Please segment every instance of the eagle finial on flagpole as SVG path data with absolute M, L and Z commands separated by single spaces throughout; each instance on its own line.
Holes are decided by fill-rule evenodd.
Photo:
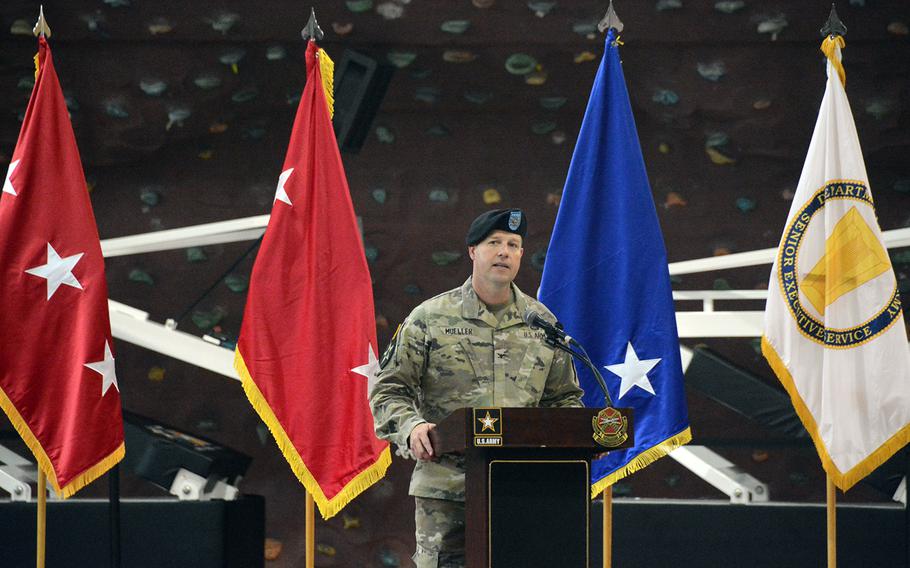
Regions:
M 314 40 L 315 41 L 321 41 L 325 35 L 319 26 L 315 14 L 315 9 L 311 7 L 311 13 L 308 22 L 302 30 L 301 35 L 304 41 Z
M 830 13 L 825 25 L 820 30 L 822 36 L 839 36 L 844 37 L 847 31 L 847 28 L 839 18 L 835 8 L 835 4 L 833 2 Z
M 33 33 L 36 37 L 40 36 L 44 36 L 46 38 L 51 38 L 51 30 L 47 23 L 47 22 L 43 13 L 43 4 L 39 8 L 39 16 L 37 21 L 33 29 Z
M 606 32 L 608 29 L 613 28 L 618 33 L 622 32 L 624 25 L 619 18 L 614 9 L 612 0 L 610 0 L 609 6 L 607 12 L 598 24 L 598 30 L 602 33 Z

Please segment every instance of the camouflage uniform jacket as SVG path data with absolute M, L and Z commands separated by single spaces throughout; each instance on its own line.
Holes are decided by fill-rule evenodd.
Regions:
M 533 330 L 521 319 L 527 307 L 555 319 L 544 305 L 523 293 L 512 283 L 514 301 L 501 316 L 501 321 L 478 299 L 469 277 L 462 286 L 432 298 L 415 308 L 403 324 L 386 354 L 370 399 L 376 434 L 407 452 L 409 434 L 415 426 L 423 422 L 438 423 L 458 408 L 485 406 L 514 407 L 580 407 L 583 391 L 579 388 L 571 356 L 546 345 L 541 330 Z M 418 461 L 412 476 L 409 492 L 412 496 L 464 501 L 464 457 L 446 454 L 431 461 Z

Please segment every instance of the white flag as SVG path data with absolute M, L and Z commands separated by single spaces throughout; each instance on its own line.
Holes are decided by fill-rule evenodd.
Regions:
M 826 472 L 840 489 L 847 490 L 910 441 L 910 354 L 897 283 L 879 228 L 857 133 L 843 84 L 844 72 L 840 61 L 843 38 L 826 38 L 821 49 L 828 55 L 826 89 L 806 159 L 770 276 L 762 351 L 789 394 L 797 412 L 813 440 Z

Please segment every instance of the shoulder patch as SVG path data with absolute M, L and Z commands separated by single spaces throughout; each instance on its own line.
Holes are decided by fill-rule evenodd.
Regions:
M 384 351 L 380 360 L 380 368 L 384 369 L 392 358 L 393 358 L 397 349 L 398 338 L 402 325 L 403 324 L 399 324 L 388 345 Z

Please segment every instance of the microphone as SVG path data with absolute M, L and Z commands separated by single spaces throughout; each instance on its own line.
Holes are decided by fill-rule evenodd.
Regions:
M 529 307 L 524 314 L 523 319 L 528 326 L 533 329 L 538 328 L 544 331 L 548 338 L 554 340 L 559 339 L 566 343 L 573 343 L 573 338 L 566 333 L 558 322 L 554 325 L 545 320 L 539 313 Z
M 538 328 L 544 331 L 547 337 L 547 344 L 567 353 L 583 362 L 594 376 L 603 392 L 607 406 L 612 406 L 612 401 L 608 390 L 601 374 L 592 362 L 580 343 L 566 333 L 558 322 L 551 324 L 538 313 L 529 307 L 523 315 L 523 321 L 532 329 Z M 569 345 L 577 347 L 579 351 L 575 351 Z

